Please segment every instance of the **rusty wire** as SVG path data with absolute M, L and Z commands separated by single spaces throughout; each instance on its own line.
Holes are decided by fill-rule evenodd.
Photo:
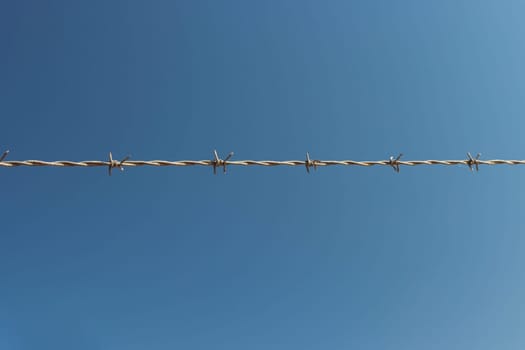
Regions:
M 225 159 L 221 159 L 216 151 L 213 152 L 214 158 L 210 160 L 181 160 L 177 161 L 161 160 L 129 160 L 130 156 L 127 156 L 121 160 L 115 160 L 110 151 L 108 161 L 91 160 L 79 161 L 68 161 L 64 160 L 60 161 L 26 160 L 22 161 L 12 160 L 5 160 L 10 151 L 5 151 L 0 158 L 0 167 L 9 167 L 7 168 L 26 166 L 31 167 L 35 166 L 62 167 L 107 167 L 110 176 L 113 169 L 117 168 L 123 171 L 125 167 L 152 166 L 160 167 L 171 166 L 181 167 L 188 166 L 208 166 L 213 168 L 213 173 L 216 174 L 218 167 L 222 167 L 225 174 L 227 166 L 264 166 L 268 167 L 279 166 L 304 166 L 309 174 L 312 167 L 316 171 L 318 167 L 331 166 L 358 166 L 362 167 L 381 166 L 388 166 L 393 168 L 395 172 L 400 173 L 400 166 L 439 165 L 448 166 L 465 165 L 469 167 L 472 172 L 474 168 L 478 171 L 480 165 L 525 165 L 525 160 L 504 160 L 500 159 L 486 160 L 480 160 L 480 153 L 475 158 L 469 153 L 467 153 L 467 158 L 462 160 L 401 160 L 402 154 L 400 154 L 396 157 L 392 156 L 387 160 L 369 161 L 341 160 L 312 160 L 309 153 L 307 151 L 305 160 L 285 160 L 281 161 L 273 160 L 230 160 L 234 152 L 229 153 Z

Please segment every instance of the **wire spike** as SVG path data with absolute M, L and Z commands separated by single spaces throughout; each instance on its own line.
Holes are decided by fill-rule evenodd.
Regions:
M 307 173 L 310 173 L 311 160 L 310 157 L 309 152 L 306 152 L 306 156 L 305 165 Z
M 112 155 L 112 153 L 110 150 L 109 155 L 109 164 L 108 168 L 109 176 L 113 175 L 112 174 L 112 172 L 114 161 Z
M 479 159 L 481 155 L 481 153 L 477 153 L 476 157 L 474 159 L 469 151 L 468 153 L 467 151 L 467 158 L 468 156 L 467 163 L 467 164 L 472 173 L 473 169 L 473 166 L 475 166 L 476 171 L 479 171 Z
M 389 164 L 398 174 L 400 171 L 400 166 L 399 162 L 401 158 L 403 155 L 403 153 L 400 153 L 395 159 L 392 155 L 391 157 L 390 155 Z
M 214 159 L 210 161 L 213 167 L 213 172 L 215 176 L 217 173 L 217 167 L 222 166 L 223 168 L 223 173 L 226 174 L 227 161 L 234 155 L 234 152 L 230 152 L 226 158 L 224 160 L 219 157 L 218 153 L 215 149 L 214 152 Z
M 124 164 L 130 157 L 130 155 L 127 156 L 120 161 L 113 159 L 112 152 L 109 152 L 108 172 L 109 176 L 111 176 L 113 168 L 118 168 L 122 171 L 124 171 Z
M 0 162 L 3 162 L 5 158 L 6 158 L 10 151 L 8 150 L 6 150 L 2 155 L 0 158 Z
M 320 161 L 315 159 L 313 161 L 310 157 L 309 152 L 306 152 L 306 156 L 305 163 L 304 162 L 306 169 L 307 173 L 310 173 L 310 167 L 313 167 L 315 171 L 316 169 L 317 171 L 317 166 Z

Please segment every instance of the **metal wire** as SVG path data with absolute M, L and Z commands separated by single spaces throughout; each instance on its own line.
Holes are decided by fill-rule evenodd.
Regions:
M 216 151 L 214 151 L 214 158 L 210 160 L 181 160 L 177 161 L 161 160 L 129 160 L 130 156 L 127 156 L 121 160 L 114 160 L 110 151 L 108 161 L 91 160 L 79 161 L 57 160 L 59 161 L 25 160 L 21 161 L 13 160 L 5 160 L 10 151 L 5 151 L 0 158 L 0 167 L 6 167 L 10 168 L 23 166 L 32 167 L 46 166 L 51 167 L 107 167 L 110 176 L 113 169 L 117 168 L 123 171 L 125 167 L 153 166 L 157 167 L 176 166 L 174 167 L 195 166 L 207 166 L 212 167 L 215 175 L 218 167 L 222 167 L 225 174 L 227 166 L 263 166 L 267 167 L 280 166 L 304 166 L 309 174 L 312 167 L 315 171 L 318 167 L 333 166 L 358 166 L 362 167 L 381 166 L 388 166 L 393 168 L 396 172 L 400 172 L 400 166 L 437 165 L 450 166 L 465 165 L 469 167 L 471 171 L 475 168 L 477 172 L 480 165 L 525 165 L 525 160 L 504 160 L 500 159 L 486 160 L 479 160 L 480 155 L 479 152 L 475 158 L 469 153 L 467 153 L 467 159 L 461 160 L 401 160 L 402 154 L 400 154 L 396 157 L 391 156 L 389 160 L 367 161 L 343 160 L 312 160 L 307 152 L 305 160 L 285 160 L 281 161 L 275 160 L 229 160 L 233 155 L 232 151 L 225 159 L 221 159 Z

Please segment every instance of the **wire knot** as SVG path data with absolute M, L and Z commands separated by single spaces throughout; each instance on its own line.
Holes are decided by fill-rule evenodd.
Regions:
M 468 165 L 471 171 L 473 171 L 473 166 L 475 166 L 476 171 L 479 171 L 479 159 L 481 154 L 479 153 L 477 154 L 475 158 L 474 159 L 470 153 L 471 152 L 467 152 L 467 157 L 468 157 L 467 161 L 467 165 Z
M 223 172 L 225 175 L 226 171 L 227 161 L 233 156 L 234 152 L 230 152 L 226 158 L 224 160 L 219 157 L 217 152 L 218 151 L 214 150 L 214 158 L 211 162 L 213 169 L 214 175 L 218 174 L 217 173 L 217 167 L 223 167 Z
M 310 168 L 313 167 L 315 171 L 316 169 L 317 171 L 317 166 L 319 162 L 319 160 L 311 160 L 308 152 L 306 152 L 306 156 L 305 165 L 307 173 L 310 173 Z
M 2 155 L 0 158 L 0 162 L 3 162 L 5 158 L 6 158 L 10 151 L 8 150 L 6 150 Z
M 122 171 L 124 171 L 124 169 L 123 165 L 130 157 L 129 155 L 120 161 L 116 160 L 113 159 L 112 154 L 113 153 L 109 152 L 109 161 L 108 168 L 109 176 L 113 175 L 112 174 L 112 169 L 117 168 L 118 168 Z
M 401 152 L 397 157 L 397 158 L 392 157 L 394 156 L 390 156 L 389 163 L 388 163 L 398 174 L 400 171 L 400 165 L 399 161 L 403 155 Z

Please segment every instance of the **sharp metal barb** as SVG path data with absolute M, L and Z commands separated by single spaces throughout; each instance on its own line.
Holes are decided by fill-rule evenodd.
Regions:
M 226 174 L 226 167 L 227 163 L 226 162 L 233 156 L 234 152 L 230 152 L 227 157 L 223 160 L 223 173 Z
M 479 171 L 479 159 L 481 155 L 480 153 L 477 153 L 476 157 L 474 159 L 472 156 L 469 151 L 468 153 L 467 151 L 467 158 L 468 156 L 467 163 L 467 164 L 472 173 L 473 169 L 473 166 L 475 166 L 476 171 Z
M 306 156 L 305 165 L 307 173 L 310 173 L 310 167 L 311 161 L 310 157 L 309 152 L 306 152 Z
M 130 155 L 127 156 L 123 159 L 120 161 L 119 166 L 122 171 L 124 170 L 123 164 L 129 159 L 130 159 Z
M 211 162 L 212 168 L 213 166 L 213 172 L 215 176 L 217 173 L 217 167 L 222 166 L 223 168 L 223 173 L 225 174 L 226 172 L 227 162 L 234 154 L 234 152 L 230 152 L 226 158 L 224 160 L 219 157 L 218 153 L 215 149 L 214 152 L 214 158 Z
M 215 176 L 217 174 L 216 169 L 220 161 L 220 159 L 216 150 L 214 150 L 214 160 L 212 162 L 213 168 L 213 172 Z
M 10 151 L 8 150 L 6 150 L 2 155 L 0 158 L 0 162 L 3 162 L 5 158 L 6 158 Z
M 398 174 L 400 171 L 400 166 L 399 161 L 403 155 L 401 152 L 395 159 L 392 155 L 391 157 L 390 155 L 389 164 Z
M 305 166 L 306 168 L 307 173 L 310 173 L 310 168 L 313 167 L 315 171 L 316 169 L 317 171 L 317 166 L 320 161 L 315 159 L 313 161 L 310 157 L 309 152 L 306 152 Z
M 110 153 L 109 151 L 109 164 L 108 168 L 109 176 L 113 175 L 112 174 L 112 172 L 114 161 L 112 155 L 111 151 Z
M 112 152 L 109 152 L 108 173 L 111 177 L 113 168 L 118 168 L 122 171 L 124 171 L 124 169 L 123 165 L 130 157 L 129 155 L 124 158 L 120 161 L 114 160 L 112 154 Z

